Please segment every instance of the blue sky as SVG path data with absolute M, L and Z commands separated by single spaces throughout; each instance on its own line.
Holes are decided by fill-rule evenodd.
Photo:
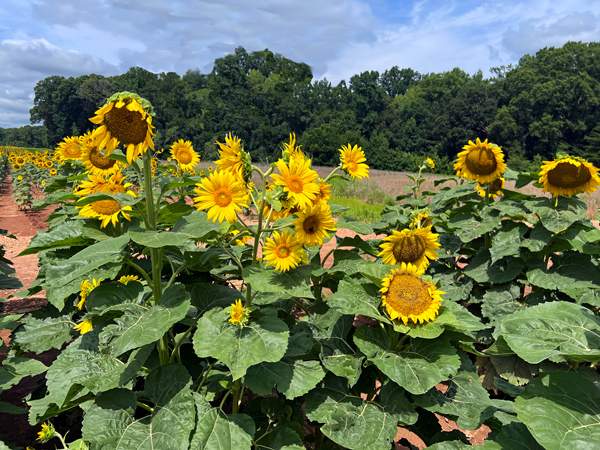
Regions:
M 490 67 L 515 63 L 526 53 L 533 54 L 544 46 L 561 46 L 568 41 L 600 41 L 600 0 L 460 1 L 420 0 L 144 0 L 1 0 L 0 8 L 0 128 L 29 124 L 29 110 L 33 105 L 33 88 L 38 81 L 50 75 L 75 76 L 92 73 L 115 75 L 137 65 L 154 72 L 173 71 L 182 74 L 188 69 L 200 69 L 203 74 L 211 71 L 213 60 L 231 52 L 240 45 L 250 51 L 269 49 L 296 61 L 310 64 L 316 78 L 326 78 L 334 84 L 355 74 L 368 70 L 384 71 L 394 66 L 409 67 L 422 73 L 447 71 L 457 66 L 471 74 L 480 69 L 488 76 Z

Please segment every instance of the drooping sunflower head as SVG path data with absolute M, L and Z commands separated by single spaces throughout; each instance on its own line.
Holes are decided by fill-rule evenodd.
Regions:
M 229 317 L 229 322 L 240 327 L 242 327 L 248 322 L 250 313 L 249 309 L 244 307 L 240 299 L 239 298 L 236 302 L 231 304 L 229 313 L 230 319 Z
M 429 260 L 437 259 L 437 249 L 441 248 L 437 240 L 439 235 L 431 232 L 431 227 L 421 228 L 405 229 L 401 231 L 394 230 L 392 235 L 385 238 L 380 246 L 383 250 L 377 255 L 382 257 L 384 263 L 394 265 L 403 263 L 415 265 L 418 271 L 424 271 L 429 264 Z
M 435 163 L 432 159 L 428 157 L 427 159 L 426 157 L 426 162 L 429 166 L 430 169 L 434 169 L 435 167 Z
M 216 142 L 220 148 L 219 153 L 220 159 L 213 162 L 217 165 L 217 170 L 232 172 L 238 178 L 246 183 L 250 181 L 252 172 L 251 166 L 252 166 L 250 154 L 243 150 L 243 145 L 240 139 L 231 133 L 225 136 L 225 143 Z M 212 166 L 207 169 L 212 172 Z
M 97 141 L 98 149 L 105 149 L 105 156 L 110 155 L 120 142 L 126 150 L 128 164 L 149 148 L 154 149 L 152 138 L 155 134 L 152 122 L 154 111 L 150 102 L 133 93 L 121 92 L 113 95 L 103 107 L 96 111 L 95 116 L 89 120 L 100 126 L 93 131 L 91 138 Z
M 202 179 L 201 183 L 198 183 L 195 191 L 198 196 L 194 198 L 195 205 L 198 210 L 208 209 L 208 219 L 214 222 L 218 219 L 220 224 L 225 220 L 232 224 L 236 219 L 236 212 L 242 212 L 241 207 L 246 207 L 246 196 L 244 190 L 245 188 L 233 172 L 217 171 Z
M 36 440 L 42 441 L 40 442 L 45 443 L 52 439 L 55 435 L 55 430 L 51 422 L 45 422 L 47 423 L 42 423 L 41 427 L 41 431 L 38 432 L 38 438 L 37 436 Z
M 352 179 L 360 179 L 369 177 L 369 166 L 363 162 L 366 161 L 364 152 L 356 144 L 353 148 L 350 143 L 346 146 L 342 145 L 342 149 L 339 149 L 342 166 L 342 169 L 346 171 L 350 175 Z
M 488 142 L 487 138 L 483 143 L 478 137 L 475 143 L 471 141 L 463 147 L 463 151 L 457 154 L 458 159 L 453 168 L 457 171 L 457 176 L 481 183 L 486 183 L 491 182 L 498 178 L 504 173 L 506 166 L 504 159 L 504 155 L 500 147 Z
M 92 279 L 91 283 L 88 279 L 82 281 L 80 287 L 80 300 L 77 305 L 77 309 L 81 310 L 85 304 L 90 293 L 97 287 L 98 287 L 103 280 L 103 278 L 99 278 L 98 280 Z
M 298 217 L 294 222 L 297 237 L 300 242 L 308 247 L 323 244 L 325 238 L 330 236 L 328 231 L 337 232 L 336 225 L 332 218 L 330 206 L 324 202 L 319 202 L 317 204 L 297 213 Z
M 185 171 L 194 169 L 200 160 L 198 153 L 194 151 L 191 141 L 185 141 L 182 139 L 177 140 L 179 141 L 174 142 L 170 149 L 172 157 L 176 160 L 180 169 Z
M 118 170 L 122 167 L 121 163 L 102 154 L 93 140 L 84 145 L 81 159 L 88 172 L 95 175 L 108 176 Z
M 63 142 L 59 143 L 55 150 L 56 154 L 58 154 L 61 161 L 72 160 L 80 160 L 83 151 L 81 139 L 78 135 L 73 137 L 68 137 L 64 138 Z
M 263 259 L 267 261 L 267 266 L 275 266 L 275 270 L 285 272 L 296 267 L 302 262 L 304 251 L 302 248 L 302 244 L 289 229 L 280 234 L 276 230 L 272 237 L 268 237 L 263 247 Z
M 419 272 L 413 264 L 403 264 L 400 269 L 393 269 L 382 281 L 382 304 L 386 309 L 390 319 L 400 321 L 407 325 L 409 320 L 416 324 L 434 320 L 438 313 L 441 300 L 441 295 L 446 293 L 438 290 L 434 285 L 419 277 Z
M 492 198 L 495 198 L 503 195 L 503 192 L 499 189 L 503 189 L 505 186 L 505 178 L 499 177 L 491 183 L 489 196 Z M 478 183 L 476 187 L 477 192 L 481 197 L 485 197 L 486 193 L 486 186 Z
M 553 161 L 544 161 L 539 174 L 539 183 L 542 184 L 544 192 L 549 192 L 555 197 L 566 194 L 569 198 L 578 193 L 583 192 L 590 194 L 596 191 L 600 185 L 600 178 L 598 175 L 598 169 L 592 164 L 581 158 L 567 155 L 559 157 Z
M 429 210 L 425 209 L 427 210 L 422 210 L 418 212 L 411 216 L 411 221 L 409 227 L 410 229 L 417 228 L 426 228 L 431 226 L 433 220 L 429 216 Z
M 286 192 L 290 201 L 301 210 L 311 205 L 319 193 L 319 188 L 315 182 L 319 175 L 310 168 L 311 160 L 302 161 L 290 160 L 289 167 L 281 158 L 276 164 L 280 174 L 273 174 L 271 176 L 275 184 L 283 187 L 284 192 Z
M 129 282 L 134 281 L 140 282 L 140 278 L 138 276 L 134 275 L 125 275 L 121 277 L 120 278 L 118 281 L 120 283 L 127 285 Z

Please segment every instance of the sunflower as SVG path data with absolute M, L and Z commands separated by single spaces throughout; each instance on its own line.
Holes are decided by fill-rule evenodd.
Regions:
M 250 236 L 246 235 L 239 238 L 233 239 L 232 240 L 235 244 L 239 246 L 243 246 L 247 244 L 250 240 Z M 240 230 L 232 230 L 231 233 L 232 236 L 236 236 L 240 234 Z
M 394 230 L 392 235 L 383 239 L 384 243 L 380 244 L 382 251 L 377 255 L 383 257 L 383 262 L 386 264 L 396 265 L 401 263 L 412 264 L 416 266 L 418 270 L 423 271 L 429 264 L 429 260 L 437 259 L 437 250 L 441 247 L 437 240 L 439 235 L 431 232 L 431 227 L 425 228 L 405 229 L 401 231 Z
M 125 275 L 127 276 L 122 276 L 118 281 L 118 282 L 123 284 L 126 285 L 131 281 L 135 281 L 140 282 L 140 280 L 138 276 L 134 275 Z
M 126 188 L 132 186 L 132 184 L 124 184 L 125 176 L 123 176 L 121 170 L 119 170 L 112 173 L 101 175 L 88 174 L 88 180 L 85 180 L 75 189 L 74 194 L 80 196 L 85 196 L 100 192 L 108 193 L 127 192 L 119 187 L 114 188 L 116 192 L 113 192 L 113 186 L 121 185 Z
M 319 193 L 317 194 L 316 198 L 313 202 L 313 204 L 316 204 L 322 201 L 326 202 L 331 199 L 332 195 L 331 188 L 332 184 L 325 184 L 324 180 L 321 177 L 318 181 L 317 185 L 319 189 Z
M 235 303 L 232 303 L 230 307 L 231 309 L 229 313 L 230 317 L 229 322 L 235 325 L 242 327 L 248 322 L 249 316 L 249 310 L 243 306 L 239 298 Z
M 581 158 L 567 155 L 558 158 L 553 161 L 544 161 L 539 174 L 539 182 L 542 186 L 544 192 L 549 192 L 555 197 L 566 194 L 569 198 L 578 193 L 583 192 L 590 194 L 597 190 L 600 185 L 600 178 L 598 175 L 598 169 L 592 164 Z
M 429 213 L 426 209 L 425 211 L 418 212 L 411 221 L 409 228 L 425 228 L 430 226 L 432 222 L 432 220 L 430 216 L 429 218 Z
M 435 163 L 432 159 L 428 157 L 427 159 L 426 157 L 426 163 L 429 165 L 430 169 L 434 169 L 435 167 Z
M 80 285 L 80 300 L 77 305 L 77 309 L 81 310 L 87 300 L 88 295 L 97 287 L 98 287 L 103 280 L 103 278 L 99 278 L 98 280 L 94 279 L 93 278 L 91 283 L 88 279 L 82 281 Z
M 109 158 L 103 155 L 96 145 L 94 141 L 85 145 L 84 144 L 81 159 L 88 172 L 95 175 L 107 176 L 113 173 L 121 167 L 121 165 L 118 161 Z
M 105 149 L 105 156 L 109 156 L 120 142 L 126 150 L 129 165 L 141 154 L 149 148 L 154 149 L 152 138 L 155 134 L 152 124 L 153 109 L 150 103 L 136 94 L 122 92 L 113 95 L 103 107 L 96 111 L 95 116 L 89 120 L 100 126 L 94 130 L 91 137 L 98 143 L 98 149 Z
M 503 177 L 499 177 L 491 183 L 490 192 L 490 197 L 495 198 L 503 195 L 503 192 L 498 189 L 503 189 L 505 186 L 505 180 Z M 486 193 L 486 186 L 478 183 L 475 189 L 476 189 L 478 193 L 481 197 L 485 197 Z
M 290 142 L 288 143 L 283 142 L 283 153 L 287 158 L 288 161 L 292 160 L 296 160 L 298 162 L 302 162 L 305 158 L 300 146 L 296 146 L 296 138 L 295 133 L 290 133 L 290 138 L 289 136 Z
M 356 144 L 353 148 L 349 143 L 347 146 L 342 145 L 342 149 L 339 149 L 342 167 L 353 179 L 357 178 L 360 179 L 369 177 L 369 169 L 368 165 L 363 163 L 366 159 L 364 153 Z
M 198 196 L 194 198 L 198 210 L 209 209 L 208 214 L 208 219 L 214 222 L 218 219 L 221 224 L 225 218 L 230 224 L 236 220 L 236 212 L 242 212 L 241 207 L 246 206 L 244 188 L 233 173 L 222 171 L 217 171 L 202 179 L 201 183 L 198 183 L 195 191 Z
M 285 272 L 293 268 L 297 267 L 302 260 L 302 256 L 304 252 L 302 248 L 302 244 L 289 229 L 280 234 L 276 230 L 271 237 L 267 238 L 263 248 L 263 259 L 267 261 L 267 266 L 275 266 L 275 270 Z
M 81 156 L 82 152 L 82 146 L 80 138 L 81 137 L 75 136 L 73 137 L 68 137 L 64 138 L 63 142 L 59 143 L 55 150 L 59 157 L 62 161 L 69 160 L 79 160 Z
M 24 178 L 20 175 L 18 175 L 17 179 L 20 181 L 24 180 L 22 179 Z
M 79 331 L 81 335 L 85 334 L 90 331 L 91 331 L 93 327 L 92 322 L 90 319 L 85 319 L 83 322 L 74 327 L 74 331 L 75 330 Z
M 179 141 L 176 141 L 171 147 L 171 154 L 174 159 L 177 160 L 178 165 L 181 170 L 192 170 L 197 165 L 200 160 L 198 153 L 193 150 L 192 142 L 188 141 L 184 141 L 183 139 L 179 139 Z
M 15 159 L 15 163 L 22 166 L 23 165 L 27 162 L 22 156 L 17 156 Z
M 391 319 L 401 321 L 406 325 L 410 319 L 415 324 L 434 320 L 438 313 L 441 300 L 441 295 L 446 293 L 438 290 L 434 285 L 419 277 L 419 271 L 414 265 L 402 263 L 401 268 L 392 270 L 382 281 L 382 303 Z
M 291 160 L 289 166 L 281 159 L 276 164 L 280 174 L 273 174 L 271 176 L 276 185 L 283 186 L 284 191 L 288 193 L 288 198 L 300 209 L 304 209 L 312 204 L 319 192 L 319 188 L 315 182 L 319 175 L 309 167 L 312 160 L 301 161 Z
M 52 424 L 53 423 L 48 422 L 46 423 L 42 423 L 40 432 L 38 432 L 38 437 L 35 439 L 40 441 L 43 443 L 45 443 L 52 439 L 55 435 L 55 430 Z
M 231 133 L 225 136 L 225 144 L 216 141 L 220 148 L 219 153 L 220 159 L 214 162 L 217 166 L 217 170 L 226 172 L 229 171 L 235 174 L 238 178 L 243 179 L 244 177 L 244 172 L 242 158 L 242 150 L 240 146 L 241 140 Z M 209 172 L 213 170 L 212 167 L 208 167 Z
M 15 163 L 15 164 L 12 165 L 12 169 L 16 171 L 21 170 L 22 166 Z
M 57 170 L 56 168 L 52 168 L 49 172 L 49 175 L 53 176 L 57 175 Z
M 323 244 L 325 237 L 329 238 L 328 230 L 333 232 L 337 231 L 336 225 L 332 218 L 330 206 L 326 202 L 321 202 L 303 211 L 297 213 L 298 217 L 294 222 L 297 237 L 300 242 L 309 247 Z
M 504 155 L 500 147 L 488 142 L 487 138 L 483 143 L 478 137 L 475 144 L 471 141 L 463 147 L 463 151 L 457 154 L 458 159 L 453 168 L 457 171 L 457 176 L 475 181 L 481 184 L 491 182 L 500 177 L 504 172 L 506 168 L 504 161 Z
M 106 227 L 111 221 L 114 226 L 118 221 L 119 212 L 126 220 L 131 221 L 128 211 L 133 211 L 131 206 L 121 206 L 119 202 L 115 200 L 99 200 L 81 207 L 78 215 L 89 218 L 96 218 L 102 221 L 101 228 Z M 132 184 L 127 184 L 115 183 L 110 179 L 106 184 L 102 185 L 99 190 L 91 193 L 99 192 L 112 194 L 121 193 L 125 193 L 130 195 L 134 198 L 136 197 L 135 193 L 127 188 Z M 76 192 L 75 195 L 83 195 Z M 113 177 L 117 174 L 113 174 Z

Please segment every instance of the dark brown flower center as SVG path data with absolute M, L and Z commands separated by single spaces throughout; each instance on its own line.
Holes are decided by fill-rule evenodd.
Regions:
M 416 235 L 410 235 L 401 239 L 395 243 L 392 252 L 398 263 L 402 262 L 409 263 L 414 263 L 420 259 L 424 254 L 426 250 L 426 242 L 423 237 Z
M 110 169 L 115 165 L 116 161 L 107 157 L 103 156 L 97 148 L 93 148 L 90 153 L 89 159 L 93 166 L 99 169 L 106 170 Z
M 585 184 L 591 179 L 591 174 L 588 168 L 582 164 L 578 167 L 568 162 L 559 162 L 556 167 L 548 172 L 548 181 L 554 186 L 561 188 L 576 188 Z
M 386 297 L 386 302 L 390 307 L 403 316 L 418 315 L 422 313 L 428 309 L 432 303 L 432 299 L 426 284 L 418 278 L 414 276 L 405 274 L 395 275 L 389 286 L 388 291 L 385 295 Z
M 132 144 L 136 145 L 145 141 L 149 125 L 143 118 L 142 114 L 137 111 L 129 111 L 125 105 L 120 108 L 114 107 L 104 115 L 104 121 L 107 128 L 111 135 L 125 145 Z
M 488 175 L 494 172 L 497 167 L 497 161 L 494 152 L 488 148 L 480 148 L 478 147 L 470 152 L 467 156 L 466 161 L 466 165 L 470 172 L 477 175 Z

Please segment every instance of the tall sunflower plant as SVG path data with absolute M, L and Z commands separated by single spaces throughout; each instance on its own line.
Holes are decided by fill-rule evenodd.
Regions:
M 88 140 L 61 151 L 63 177 L 48 189 L 46 202 L 59 203 L 46 232 L 38 233 L 23 254 L 39 254 L 40 274 L 25 296 L 45 289 L 49 306 L 14 320 L 10 352 L 2 367 L 6 387 L 17 383 L 22 376 L 44 374 L 39 388 L 27 402 L 30 423 L 41 424 L 40 441 L 58 440 L 65 449 L 65 431 L 53 426 L 54 417 L 64 414 L 83 416 L 81 438 L 76 445 L 110 449 L 140 448 L 183 449 L 393 449 L 399 427 L 406 428 L 432 449 L 463 448 L 464 434 L 443 432 L 437 418 L 445 415 L 465 431 L 489 426 L 487 448 L 556 448 L 556 442 L 581 442 L 582 433 L 594 433 L 595 383 L 600 326 L 594 310 L 597 263 L 594 242 L 600 240 L 585 218 L 575 192 L 567 197 L 556 188 L 587 179 L 583 174 L 568 183 L 568 174 L 588 170 L 590 180 L 598 177 L 589 163 L 573 158 L 544 166 L 539 178 L 558 199 L 529 197 L 496 184 L 489 174 L 505 175 L 501 149 L 486 142 L 469 143 L 457 160 L 457 174 L 465 183 L 421 196 L 428 208 L 413 204 L 390 208 L 374 226 L 336 215 L 344 209 L 331 203 L 329 179 L 342 173 L 361 180 L 370 174 L 363 150 L 350 144 L 340 149 L 340 164 L 321 179 L 293 135 L 281 147 L 281 159 L 264 169 L 254 165 L 241 140 L 230 132 L 219 145 L 215 171 L 204 175 L 195 169 L 199 156 L 188 141 L 173 142 L 169 164 L 156 161 L 152 105 L 133 93 L 116 93 L 97 111 Z M 62 350 L 50 367 L 24 356 L 29 352 L 40 353 L 53 348 Z M 540 418 L 556 418 L 571 401 L 582 406 L 561 418 L 562 427 L 547 427 Z M 466 178 L 479 172 L 487 178 Z

